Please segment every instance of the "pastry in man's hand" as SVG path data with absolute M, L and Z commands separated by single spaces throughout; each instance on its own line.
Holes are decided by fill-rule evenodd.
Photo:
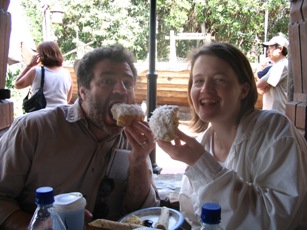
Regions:
M 179 107 L 174 105 L 164 105 L 154 110 L 151 117 L 150 116 L 149 124 L 150 128 L 153 132 L 154 136 L 157 140 L 170 141 L 174 140 L 177 136 L 177 134 L 176 130 L 179 124 L 178 111 L 179 113 Z
M 113 118 L 117 121 L 117 125 L 120 126 L 127 126 L 131 125 L 133 121 L 143 121 L 145 117 L 144 111 L 143 111 L 141 107 L 135 104 L 131 104 L 117 103 L 112 106 L 111 111 Z

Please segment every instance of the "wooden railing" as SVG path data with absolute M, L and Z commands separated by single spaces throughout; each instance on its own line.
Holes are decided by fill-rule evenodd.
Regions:
M 155 70 L 158 75 L 157 82 L 157 105 L 164 105 L 169 104 L 181 106 L 188 106 L 187 91 L 187 87 L 188 83 L 189 73 L 188 69 L 178 66 L 177 71 L 169 68 L 159 69 Z M 136 103 L 141 104 L 142 102 L 147 100 L 147 79 L 148 69 L 136 65 L 138 68 L 138 74 L 136 86 L 135 91 L 136 99 Z M 77 84 L 76 75 L 72 67 L 67 67 L 71 74 L 73 81 L 73 95 L 72 99 L 70 103 L 72 103 L 76 100 L 77 96 Z M 260 94 L 256 106 L 258 108 L 262 108 L 262 97 Z

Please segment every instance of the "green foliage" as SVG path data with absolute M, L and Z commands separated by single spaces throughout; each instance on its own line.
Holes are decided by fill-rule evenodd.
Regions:
M 34 40 L 37 45 L 43 41 L 42 30 L 42 22 L 43 18 L 42 14 L 41 5 L 37 3 L 37 0 L 21 0 L 21 6 L 24 8 L 28 18 L 30 19 L 26 21 L 28 24 Z
M 79 38 L 84 43 L 93 42 L 92 47 L 98 47 L 116 43 L 120 43 L 134 52 L 137 59 L 144 59 L 147 54 L 147 44 L 148 30 L 144 29 L 149 27 L 149 12 L 147 12 L 148 5 L 142 1 L 135 1 L 134 4 L 129 1 L 113 0 L 115 1 L 77 1 L 63 0 L 62 3 L 66 5 L 65 10 L 65 17 L 61 28 L 57 28 L 58 41 L 66 51 L 75 48 Z
M 23 98 L 25 97 L 28 90 L 28 88 L 22 89 L 15 89 L 14 86 L 16 79 L 20 74 L 21 71 L 18 65 L 19 64 L 15 65 L 9 66 L 8 67 L 6 75 L 6 88 L 11 90 L 11 96 L 10 100 L 13 102 L 14 108 L 14 117 L 17 117 L 22 115 L 23 114 L 22 105 Z
M 191 0 L 183 0 L 179 1 L 173 0 L 157 0 L 157 19 L 158 23 L 157 40 L 157 48 L 158 58 L 164 60 L 168 60 L 169 51 L 169 47 L 170 41 L 165 38 L 170 36 L 170 30 L 174 30 L 176 34 L 177 33 L 188 32 L 193 32 L 191 31 L 184 31 L 184 26 L 189 19 L 189 12 L 192 6 Z M 177 47 L 177 56 L 180 56 L 186 56 L 188 50 L 191 46 L 186 46 L 188 41 L 184 42 L 186 43 L 178 42 L 176 43 Z
M 157 52 L 158 60 L 168 60 L 170 42 L 167 37 L 173 29 L 175 33 L 188 32 L 204 32 L 213 36 L 215 41 L 224 41 L 236 45 L 252 58 L 252 51 L 256 55 L 262 52 L 261 44 L 264 40 L 265 14 L 267 9 L 269 13 L 268 32 L 268 39 L 280 32 L 288 34 L 290 4 L 289 0 L 183 0 L 179 1 L 173 0 L 157 0 Z M 97 47 L 115 43 L 121 43 L 132 51 L 138 60 L 143 60 L 147 57 L 149 38 L 150 1 L 138 0 L 115 0 L 111 1 L 103 0 L 61 0 L 60 2 L 65 12 L 63 24 L 59 25 L 51 25 L 63 53 L 67 53 L 76 48 L 79 42 L 87 43 L 92 42 L 91 47 Z M 23 5 L 27 12 L 35 41 L 39 43 L 42 39 L 41 25 L 42 17 L 41 7 L 36 0 L 22 0 Z M 195 41 L 184 41 L 176 41 L 177 57 L 186 57 L 189 51 L 200 44 Z M 75 52 L 66 58 L 74 61 L 77 57 Z M 54 0 L 49 2 L 54 5 Z
M 269 32 L 268 34 L 269 38 L 275 35 L 279 32 L 283 32 L 284 34 L 288 34 L 289 12 L 283 10 L 290 3 L 285 0 L 275 0 L 267 2 L 256 0 L 252 1 L 238 0 L 211 0 L 204 2 L 200 2 L 194 5 L 197 9 L 199 22 L 204 21 L 206 26 L 206 32 L 211 33 L 217 41 L 225 41 L 234 44 L 247 53 L 251 50 L 253 46 L 257 45 L 264 40 L 264 31 L 265 11 L 267 7 L 269 11 Z M 277 20 L 278 17 L 283 19 L 281 20 Z
M 6 88 L 8 89 L 12 89 L 14 88 L 14 84 L 16 80 L 17 76 L 19 76 L 21 71 L 19 70 L 21 69 L 17 69 L 14 73 L 9 67 L 7 71 L 6 82 Z

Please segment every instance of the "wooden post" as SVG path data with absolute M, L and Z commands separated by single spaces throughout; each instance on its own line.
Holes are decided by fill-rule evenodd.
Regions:
M 0 89 L 4 89 L 6 78 L 6 74 L 8 59 L 9 42 L 10 38 L 11 26 L 11 16 L 9 12 L 7 12 L 9 1 L 5 0 L 0 0 L 0 51 Z
M 7 100 L 6 101 L 7 95 L 7 89 L 5 89 L 6 76 L 8 59 L 9 45 L 11 29 L 11 15 L 7 11 L 9 4 L 10 0 L 0 0 L 0 137 L 6 129 L 8 129 L 13 121 L 13 103 Z
M 170 30 L 170 56 L 169 58 L 171 63 L 175 63 L 177 62 L 176 51 L 176 40 L 175 35 L 173 30 Z
M 292 7 L 291 6 L 289 31 L 290 55 L 289 64 L 292 68 L 293 79 L 294 85 L 294 90 L 293 101 L 287 103 L 286 108 L 286 113 L 288 117 L 292 120 L 295 125 L 301 132 L 307 141 L 307 64 L 307 21 L 305 20 L 307 16 L 307 0 L 295 0 L 291 1 Z

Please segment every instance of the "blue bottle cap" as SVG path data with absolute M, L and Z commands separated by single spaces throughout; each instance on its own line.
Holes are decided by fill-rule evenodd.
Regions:
M 36 204 L 41 205 L 46 205 L 54 203 L 53 187 L 41 187 L 36 190 L 36 198 L 35 200 Z
M 221 207 L 219 204 L 215 203 L 204 203 L 202 207 L 202 213 L 201 218 L 204 223 L 211 224 L 219 224 L 221 220 Z

